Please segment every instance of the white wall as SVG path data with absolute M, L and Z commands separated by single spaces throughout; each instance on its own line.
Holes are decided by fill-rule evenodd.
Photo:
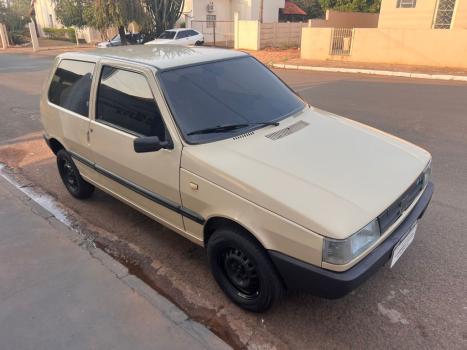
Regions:
M 207 13 L 207 5 L 210 0 L 187 0 L 185 4 L 184 11 L 186 13 L 192 11 L 193 20 L 206 20 L 206 15 L 211 14 L 216 15 L 216 20 L 233 20 L 233 14 L 238 11 L 240 20 L 259 20 L 260 0 L 213 0 L 215 7 L 215 11 L 211 13 Z M 279 8 L 283 8 L 285 5 L 285 0 L 263 0 L 263 22 L 277 22 L 278 18 Z
M 263 23 L 274 22 L 278 22 L 279 8 L 284 8 L 285 4 L 285 0 L 263 0 Z M 251 8 L 252 18 L 250 19 L 259 20 L 260 0 L 250 0 L 251 4 Z
M 44 33 L 42 29 L 46 27 L 61 28 L 63 27 L 57 19 L 55 13 L 53 4 L 51 0 L 35 0 L 34 5 L 35 12 L 36 16 L 36 20 L 39 28 L 39 36 L 44 36 Z

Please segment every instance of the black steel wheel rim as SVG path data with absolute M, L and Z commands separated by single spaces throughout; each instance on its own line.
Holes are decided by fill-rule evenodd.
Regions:
M 237 295 L 246 299 L 253 299 L 259 296 L 260 290 L 260 280 L 258 276 L 256 266 L 246 254 L 237 248 L 226 248 L 220 256 L 220 264 L 226 277 L 231 284 L 237 291 Z
M 64 158 L 61 162 L 61 170 L 63 179 L 67 187 L 73 192 L 77 192 L 78 190 L 78 179 L 71 162 Z

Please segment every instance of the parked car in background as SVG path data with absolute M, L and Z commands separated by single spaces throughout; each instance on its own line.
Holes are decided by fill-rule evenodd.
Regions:
M 237 304 L 250 311 L 265 311 L 288 290 L 302 289 L 330 298 L 338 298 L 350 292 L 386 263 L 392 268 L 414 239 L 418 221 L 423 215 L 433 194 L 433 185 L 430 181 L 431 155 L 420 147 L 355 121 L 320 110 L 307 104 L 272 72 L 250 55 L 240 51 L 168 45 L 155 47 L 141 46 L 61 54 L 55 61 L 41 97 L 41 113 L 45 139 L 57 158 L 58 171 L 69 193 L 79 199 L 90 198 L 96 186 L 206 249 L 212 273 L 222 290 Z
M 204 44 L 204 36 L 199 32 L 195 30 L 188 28 L 181 28 L 177 29 L 173 29 L 164 31 L 157 39 L 150 41 L 146 42 L 145 45 L 162 44 L 187 45 L 195 45 L 199 46 Z
M 131 45 L 142 44 L 144 43 L 145 35 L 146 34 L 140 33 L 126 33 L 126 39 L 127 43 Z M 121 39 L 119 34 L 117 34 L 111 39 L 110 40 L 98 43 L 97 46 L 99 48 L 106 48 L 110 47 L 121 46 L 122 44 Z

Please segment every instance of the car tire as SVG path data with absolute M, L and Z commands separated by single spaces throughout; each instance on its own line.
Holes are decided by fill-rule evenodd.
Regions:
M 203 46 L 204 42 L 205 41 L 196 41 L 195 44 L 195 46 Z
M 243 309 L 254 312 L 263 312 L 267 310 L 280 300 L 285 293 L 285 289 L 269 257 L 262 246 L 244 230 L 234 227 L 221 227 L 214 232 L 207 243 L 207 253 L 212 273 L 219 286 L 232 301 Z
M 85 199 L 90 197 L 93 193 L 95 189 L 93 185 L 85 181 L 81 176 L 69 153 L 63 149 L 58 151 L 56 157 L 58 170 L 61 178 L 65 186 L 70 194 L 76 198 L 81 199 Z

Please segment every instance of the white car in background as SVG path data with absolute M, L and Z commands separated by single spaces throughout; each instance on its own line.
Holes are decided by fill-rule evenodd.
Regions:
M 195 45 L 199 46 L 204 44 L 204 39 L 203 35 L 199 32 L 195 30 L 188 28 L 180 28 L 178 29 L 172 29 L 164 31 L 157 39 L 150 41 L 146 42 L 145 45 L 163 44 L 186 45 Z

